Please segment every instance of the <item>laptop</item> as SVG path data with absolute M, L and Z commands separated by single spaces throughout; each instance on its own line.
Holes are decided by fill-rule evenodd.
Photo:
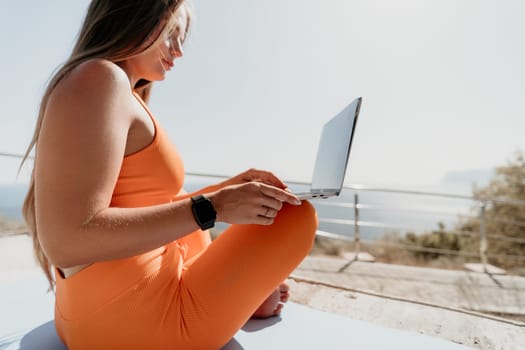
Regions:
M 342 189 L 346 172 L 351 147 L 355 129 L 361 105 L 362 98 L 358 97 L 324 125 L 322 132 L 313 173 L 311 186 L 309 192 L 294 193 L 300 200 L 327 198 L 339 195 Z

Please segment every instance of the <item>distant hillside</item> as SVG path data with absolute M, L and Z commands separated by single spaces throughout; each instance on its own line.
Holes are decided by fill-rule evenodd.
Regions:
M 441 187 L 449 192 L 471 195 L 473 187 L 482 187 L 487 186 L 490 181 L 494 176 L 494 169 L 469 169 L 471 170 L 452 171 L 445 174 L 441 181 L 440 186 Z

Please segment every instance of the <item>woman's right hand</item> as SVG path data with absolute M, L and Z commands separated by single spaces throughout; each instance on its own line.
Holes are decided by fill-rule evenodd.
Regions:
M 217 221 L 233 224 L 250 224 L 271 225 L 284 203 L 288 203 L 292 205 L 300 205 L 301 201 L 294 195 L 282 189 L 259 182 L 249 182 L 243 184 L 228 186 L 208 195 L 217 213 Z

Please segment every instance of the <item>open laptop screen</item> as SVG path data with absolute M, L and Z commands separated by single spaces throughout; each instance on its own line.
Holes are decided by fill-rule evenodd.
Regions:
M 319 192 L 332 191 L 339 193 L 342 187 L 346 171 L 352 141 L 355 127 L 361 103 L 362 98 L 357 98 L 338 114 L 326 123 L 322 131 L 321 137 L 314 169 L 311 188 L 312 192 Z

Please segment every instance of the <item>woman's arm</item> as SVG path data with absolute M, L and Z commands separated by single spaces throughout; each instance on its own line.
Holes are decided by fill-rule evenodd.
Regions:
M 198 229 L 192 214 L 190 201 L 187 197 L 168 204 L 139 208 L 113 208 L 109 207 L 125 151 L 127 135 L 132 119 L 131 109 L 133 98 L 128 77 L 118 68 L 108 61 L 91 61 L 77 68 L 57 86 L 50 98 L 39 138 L 35 168 L 37 230 L 43 248 L 53 265 L 64 268 L 84 264 L 127 257 L 145 252 L 163 245 Z M 274 218 L 265 218 L 265 207 L 273 208 L 276 214 L 284 201 L 297 204 L 297 199 L 279 188 L 259 183 L 247 183 L 234 186 L 227 186 L 211 192 L 209 196 L 218 213 L 218 220 L 230 223 L 245 223 L 270 224 Z
M 99 60 L 88 62 L 78 67 L 55 88 L 48 103 L 39 139 L 35 167 L 37 228 L 42 245 L 51 262 L 58 268 L 129 256 L 150 250 L 197 228 L 190 218 L 191 212 L 188 201 L 182 201 L 175 204 L 148 208 L 132 209 L 109 208 L 112 194 L 124 155 L 128 131 L 132 120 L 131 109 L 133 98 L 127 75 L 111 62 Z

